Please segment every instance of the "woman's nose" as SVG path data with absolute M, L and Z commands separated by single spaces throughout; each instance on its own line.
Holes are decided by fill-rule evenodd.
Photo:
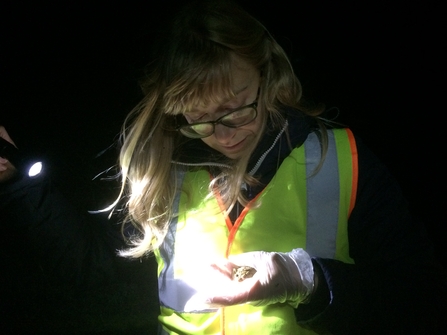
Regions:
M 215 127 L 214 131 L 214 135 L 219 143 L 228 143 L 228 142 L 233 136 L 237 129 L 233 128 L 227 127 L 221 124 L 216 124 Z

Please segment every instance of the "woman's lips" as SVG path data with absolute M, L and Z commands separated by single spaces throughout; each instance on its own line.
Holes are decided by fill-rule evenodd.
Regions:
M 229 146 L 224 146 L 222 147 L 226 150 L 231 150 L 229 151 L 237 149 L 243 144 L 244 141 L 245 143 L 245 137 L 244 139 L 237 143 L 233 145 Z

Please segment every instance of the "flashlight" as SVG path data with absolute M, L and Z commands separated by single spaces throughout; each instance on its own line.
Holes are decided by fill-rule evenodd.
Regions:
M 0 137 L 0 156 L 9 160 L 20 173 L 25 174 L 31 177 L 33 177 L 41 173 L 42 169 L 42 163 L 39 161 L 34 161 L 30 159 L 20 151 L 11 143 Z

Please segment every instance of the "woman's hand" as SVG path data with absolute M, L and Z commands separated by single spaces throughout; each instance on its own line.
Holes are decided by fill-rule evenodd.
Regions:
M 0 157 L 0 183 L 1 183 L 5 182 L 11 179 L 16 175 L 17 171 L 13 165 L 4 157 Z M 1 137 L 14 145 L 15 145 L 6 130 L 3 126 L 0 126 L 0 137 Z
M 213 273 L 207 286 L 200 289 L 196 295 L 186 304 L 185 310 L 198 310 L 249 303 L 260 306 L 278 303 L 288 303 L 295 307 L 306 299 L 313 292 L 314 276 L 312 263 L 308 254 L 302 249 L 295 249 L 288 253 L 266 252 L 250 252 L 234 256 L 220 264 L 212 264 Z M 241 265 L 252 268 L 256 271 L 250 271 L 249 277 L 242 280 L 235 279 L 233 274 Z

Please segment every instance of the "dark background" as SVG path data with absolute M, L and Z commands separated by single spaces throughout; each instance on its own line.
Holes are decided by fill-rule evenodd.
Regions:
M 440 5 L 419 1 L 360 1 L 328 2 L 278 0 L 265 2 L 247 0 L 239 2 L 263 22 L 289 55 L 303 85 L 305 97 L 340 109 L 340 120 L 348 124 L 388 166 L 401 185 L 415 215 L 424 221 L 440 259 L 445 263 L 447 256 L 445 248 L 446 187 L 444 173 L 444 131 L 441 118 L 445 108 L 439 97 L 446 95 L 442 89 L 444 59 L 442 55 L 443 35 Z M 48 170 L 64 192 L 80 207 L 89 209 L 106 203 L 112 196 L 100 186 L 92 185 L 91 178 L 115 162 L 116 152 L 113 144 L 125 116 L 141 97 L 138 85 L 144 65 L 148 62 L 157 27 L 164 24 L 171 13 L 182 1 L 163 1 L 163 5 L 150 1 L 89 2 L 68 0 L 56 2 L 14 1 L 4 0 L 0 6 L 1 35 L 0 78 L 2 84 L 0 104 L 0 124 L 5 126 L 19 147 L 45 158 Z M 112 145 L 104 155 L 97 155 Z

